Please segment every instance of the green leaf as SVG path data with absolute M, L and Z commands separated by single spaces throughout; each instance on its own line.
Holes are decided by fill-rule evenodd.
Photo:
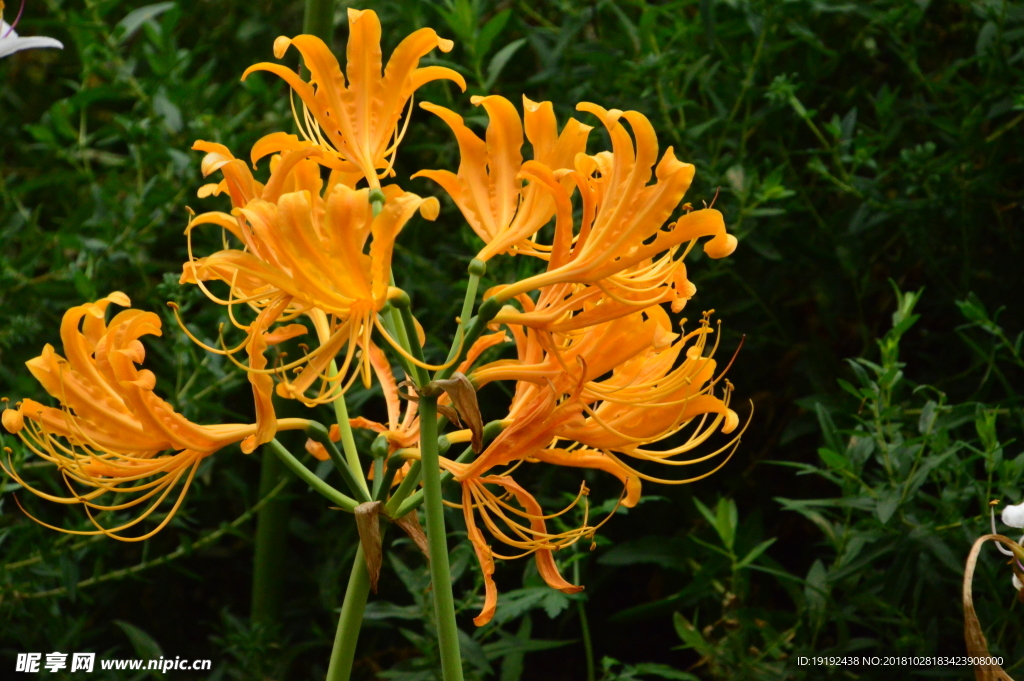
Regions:
M 918 430 L 922 435 L 930 433 L 935 424 L 937 415 L 938 405 L 934 400 L 928 400 L 922 409 L 921 414 L 918 420 Z
M 463 660 L 468 662 L 480 671 L 489 675 L 494 673 L 487 656 L 483 648 L 478 641 L 474 639 L 462 629 L 458 629 L 458 636 L 461 655 Z
M 752 563 L 766 551 L 771 545 L 775 543 L 776 538 L 771 538 L 761 543 L 753 549 L 741 560 L 736 564 L 736 568 L 739 569 L 746 567 Z
M 422 614 L 421 609 L 415 605 L 401 606 L 385 601 L 374 600 L 368 603 L 365 609 L 364 615 L 364 619 L 371 620 L 400 619 L 419 619 Z
M 831 468 L 837 470 L 845 470 L 850 468 L 850 461 L 844 456 L 830 449 L 824 448 L 819 448 L 818 453 L 822 460 Z
M 658 565 L 664 568 L 683 571 L 687 569 L 685 558 L 685 544 L 680 539 L 650 536 L 617 545 L 602 554 L 598 560 L 599 564 L 618 566 L 649 563 Z
M 819 559 L 812 564 L 805 580 L 804 594 L 808 610 L 815 621 L 820 621 L 824 614 L 829 592 L 828 574 L 823 562 Z
M 495 38 L 501 33 L 512 14 L 512 9 L 506 9 L 494 15 L 481 29 L 476 41 L 476 58 L 480 59 L 489 52 Z
M 728 552 L 732 551 L 738 519 L 737 507 L 732 499 L 719 498 L 714 515 L 698 498 L 694 497 L 694 502 L 700 512 L 716 531 Z
M 146 22 L 154 19 L 175 6 L 176 2 L 170 1 L 152 4 L 135 9 L 128 14 L 117 24 L 123 31 L 119 39 L 120 42 L 124 42 L 134 35 Z
M 526 38 L 520 38 L 508 44 L 496 53 L 489 63 L 486 82 L 484 86 L 484 90 L 490 90 L 508 62 L 514 55 L 526 42 Z
M 511 641 L 518 645 L 516 649 L 503 655 L 496 655 L 491 658 L 491 652 L 484 646 L 488 659 L 501 659 L 500 681 L 520 681 L 524 671 L 524 653 L 521 649 L 522 644 L 529 642 L 532 628 L 532 619 L 528 616 L 524 616 L 521 621 L 519 629 L 514 637 L 510 637 L 507 633 L 499 630 L 499 634 L 503 641 Z
M 546 607 L 545 602 L 548 595 L 554 591 L 546 585 L 544 586 L 528 587 L 511 591 L 502 595 L 495 613 L 494 622 L 501 624 L 516 619 L 533 609 Z
M 925 544 L 938 561 L 948 568 L 956 575 L 962 575 L 964 571 L 963 559 L 955 554 L 948 544 L 939 537 L 935 536 L 929 536 L 924 541 Z
M 663 664 L 651 663 L 640 663 L 635 665 L 631 665 L 626 669 L 636 675 L 652 676 L 658 678 L 679 681 L 700 681 L 699 677 L 684 671 L 678 670 Z
M 151 636 L 141 629 L 127 622 L 120 620 L 115 620 L 114 624 L 118 626 L 127 636 L 138 658 L 149 659 L 158 659 L 164 655 L 159 645 Z
M 59 561 L 63 586 L 67 589 L 69 597 L 73 602 L 77 597 L 77 587 L 79 580 L 79 569 L 78 564 L 69 552 L 64 552 L 60 554 Z
M 901 501 L 901 492 L 897 489 L 884 489 L 878 495 L 875 511 L 879 521 L 883 524 L 887 524 L 899 506 Z
M 722 498 L 719 501 L 716 509 L 718 522 L 717 528 L 724 544 L 729 551 L 732 551 L 734 544 L 736 531 L 738 524 L 738 511 L 734 500 Z
M 417 603 L 421 603 L 425 597 L 425 592 L 430 584 L 429 574 L 424 572 L 419 573 L 412 570 L 393 553 L 389 553 L 388 557 L 391 564 L 392 568 L 402 582 L 409 594 L 413 596 Z
M 834 452 L 844 452 L 846 448 L 842 438 L 830 415 L 825 409 L 821 402 L 815 403 L 815 412 L 827 447 Z
M 674 626 L 677 634 L 683 642 L 684 647 L 692 649 L 701 655 L 708 655 L 712 650 L 711 645 L 706 642 L 702 635 L 690 621 L 680 613 L 676 612 L 673 618 Z
M 558 615 L 569 607 L 570 603 L 570 599 L 564 594 L 556 590 L 548 588 L 548 592 L 544 597 L 542 605 L 545 611 L 550 619 L 555 619 Z
M 486 656 L 491 660 L 500 658 L 514 652 L 533 652 L 563 647 L 577 643 L 578 639 L 566 640 L 546 640 L 534 639 L 523 641 L 512 639 L 492 643 L 484 644 L 482 648 Z
M 866 434 L 852 437 L 848 445 L 846 454 L 848 459 L 853 463 L 855 467 L 860 467 L 869 459 L 875 448 L 875 441 Z
M 173 135 L 181 132 L 183 125 L 183 121 L 182 114 L 178 106 L 171 102 L 168 98 L 165 90 L 162 87 L 154 96 L 152 102 L 154 111 L 163 118 L 166 127 Z
M 712 527 L 717 529 L 717 518 L 698 498 L 694 497 L 693 501 L 698 510 L 704 517 Z

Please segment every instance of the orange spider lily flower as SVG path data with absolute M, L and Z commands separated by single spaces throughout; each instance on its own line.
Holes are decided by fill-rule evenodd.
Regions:
M 483 261 L 506 252 L 521 252 L 546 258 L 550 256 L 544 246 L 529 239 L 555 215 L 555 202 L 540 182 L 530 181 L 524 187 L 520 175 L 523 165 L 521 150 L 524 137 L 524 124 L 512 103 L 497 95 L 485 97 L 474 96 L 470 102 L 487 110 L 490 121 L 486 133 L 486 143 L 465 125 L 462 117 L 447 108 L 424 102 L 420 106 L 438 116 L 450 126 L 459 142 L 461 160 L 457 175 L 445 170 L 423 170 L 411 177 L 427 177 L 441 185 L 460 209 L 468 224 L 487 245 L 475 257 Z M 592 128 L 570 118 L 560 135 L 551 102 L 535 103 L 524 96 L 525 133 L 533 149 L 534 162 L 541 163 L 553 171 L 572 168 L 576 155 L 585 151 L 588 134 Z
M 670 461 L 671 457 L 690 451 L 707 440 L 713 432 L 732 433 L 738 425 L 738 415 L 728 407 L 731 390 L 727 383 L 723 399 L 712 394 L 722 377 L 715 378 L 714 347 L 704 356 L 711 331 L 708 313 L 697 329 L 681 336 L 671 332 L 667 314 L 658 306 L 573 333 L 555 334 L 512 328 L 520 359 L 499 361 L 478 368 L 471 377 L 478 386 L 496 380 L 518 380 L 517 392 L 512 405 L 537 400 L 548 403 L 579 384 L 575 417 L 555 421 L 553 412 L 547 419 L 548 427 L 522 426 L 546 436 L 574 441 L 618 459 L 619 454 L 685 466 L 698 461 Z M 528 450 L 520 441 L 509 447 L 498 447 L 500 437 L 473 465 L 477 471 L 518 459 L 517 450 Z M 665 452 L 650 452 L 642 446 L 666 439 L 681 430 L 700 415 L 702 423 L 684 445 Z M 637 477 L 651 479 L 621 463 Z M 724 451 L 724 447 L 700 460 L 707 460 Z M 566 408 L 571 401 L 563 401 L 558 408 Z M 610 372 L 611 377 L 596 380 Z M 714 414 L 709 424 L 706 416 Z
M 658 305 L 639 312 L 634 312 L 619 319 L 557 333 L 509 324 L 508 327 L 516 342 L 517 360 L 500 360 L 479 367 L 470 375 L 475 385 L 481 386 L 497 380 L 517 380 L 517 396 L 513 398 L 513 408 L 521 398 L 519 394 L 533 386 L 554 386 L 554 392 L 561 394 L 571 392 L 579 382 L 589 383 L 650 348 L 661 348 L 670 344 L 678 335 L 671 332 L 667 315 Z M 565 321 L 565 326 L 576 327 L 569 321 Z M 586 366 L 584 372 L 579 369 L 581 364 Z
M 557 283 L 595 284 L 610 296 L 638 304 L 637 294 L 653 291 L 646 305 L 658 303 L 664 293 L 659 287 L 679 280 L 674 257 L 680 245 L 706 235 L 715 237 L 704 244 L 705 253 L 714 259 L 730 255 L 736 247 L 736 238 L 726 232 L 721 213 L 713 209 L 689 212 L 662 230 L 664 223 L 680 203 L 694 176 L 694 166 L 676 160 L 671 146 L 654 169 L 659 147 L 654 130 L 647 118 L 636 111 L 608 111 L 594 104 L 580 103 L 576 109 L 593 113 L 601 119 L 612 139 L 613 153 L 603 152 L 595 156 L 576 155 L 574 170 L 555 171 L 533 160 L 523 164 L 522 176 L 548 188 L 556 204 L 555 234 L 548 270 L 503 288 L 497 295 L 502 300 Z M 582 216 L 579 232 L 574 231 L 571 192 L 560 180 L 570 176 L 582 195 Z M 636 139 L 635 147 L 620 119 L 628 120 Z M 653 167 L 657 182 L 648 186 Z
M 557 427 L 569 420 L 579 420 L 579 410 L 573 397 L 559 405 L 549 389 L 533 390 L 534 399 L 521 399 L 513 406 L 508 419 L 511 423 L 477 460 L 486 462 L 462 464 L 441 457 L 441 467 L 452 472 L 462 488 L 462 508 L 469 536 L 480 565 L 485 583 L 485 601 L 482 611 L 474 620 L 476 626 L 484 626 L 493 616 L 497 602 L 497 589 L 493 578 L 495 558 L 510 559 L 534 555 L 540 575 L 550 587 L 569 594 L 579 592 L 583 587 L 569 583 L 560 575 L 552 552 L 594 534 L 598 528 L 589 525 L 586 519 L 581 527 L 554 534 L 548 532 L 545 521 L 570 511 L 588 492 L 584 486 L 574 502 L 558 513 L 545 515 L 536 499 L 509 476 L 518 464 L 500 474 L 486 474 L 495 466 L 515 460 L 542 460 L 542 451 L 552 440 Z M 496 539 L 520 552 L 516 555 L 503 555 L 493 552 L 477 523 L 477 517 Z M 598 463 L 596 457 L 590 461 L 576 459 L 575 466 L 612 469 L 615 462 Z M 511 494 L 522 508 L 515 508 L 504 500 Z M 497 496 L 487 486 L 499 486 L 503 492 Z M 487 456 L 493 450 L 500 453 L 495 456 Z
M 714 348 L 705 356 L 707 338 L 712 331 L 706 314 L 698 329 L 682 336 L 672 344 L 660 348 L 653 345 L 616 367 L 609 379 L 588 383 L 583 395 L 588 416 L 581 422 L 568 423 L 557 431 L 557 437 L 600 451 L 636 478 L 667 484 L 683 484 L 702 479 L 722 468 L 738 445 L 742 431 L 724 446 L 694 459 L 675 458 L 700 446 L 716 432 L 732 434 L 739 424 L 738 415 L 729 406 L 733 386 L 726 380 L 722 398 L 715 395 L 715 387 L 723 377 L 715 377 Z M 689 466 L 710 460 L 727 451 L 728 455 L 716 468 L 699 476 L 682 480 L 657 478 L 644 473 L 624 462 L 622 456 L 674 466 Z M 646 449 L 647 445 L 663 441 L 686 428 L 698 417 L 699 423 L 682 444 L 665 450 Z
M 324 186 L 317 161 L 324 152 L 314 147 L 299 148 L 271 161 L 271 177 L 265 186 L 255 181 L 244 162 L 234 158 L 225 146 L 198 141 L 194 148 L 208 152 L 203 162 L 204 174 L 220 169 L 234 208 L 233 213 L 211 212 L 196 216 L 187 227 L 191 252 L 191 231 L 199 225 L 217 225 L 236 237 L 244 248 L 227 248 L 185 264 L 180 281 L 199 284 L 211 299 L 228 307 L 234 324 L 246 333 L 246 341 L 233 350 L 206 348 L 229 356 L 245 347 L 249 355 L 248 373 L 257 399 L 259 423 L 272 422 L 273 408 L 270 399 L 274 375 L 281 379 L 276 392 L 310 405 L 334 400 L 346 388 L 342 384 L 358 348 L 368 348 L 377 312 L 383 308 L 389 294 L 390 263 L 396 237 L 417 211 L 427 219 L 437 218 L 438 200 L 403 192 L 394 185 L 383 188 L 388 202 L 375 218 L 368 200 L 368 189 L 353 190 L 343 173 L 333 172 Z M 313 321 L 320 346 L 298 361 L 268 370 L 263 352 L 268 344 L 306 331 L 299 324 L 268 334 L 273 324 L 292 320 L 304 314 Z M 243 303 L 258 312 L 256 320 L 247 326 L 234 319 L 233 306 Z M 211 293 L 203 282 L 219 279 L 230 287 L 226 300 Z M 329 363 L 348 344 L 341 370 L 333 376 L 326 375 Z M 362 376 L 368 386 L 370 378 L 370 353 L 363 352 Z M 322 384 L 318 395 L 310 398 L 305 392 L 319 379 Z M 285 371 L 304 365 L 300 373 L 290 380 Z M 222 188 L 217 184 L 209 193 L 217 193 Z
M 451 471 L 463 490 L 462 506 L 471 540 L 485 578 L 486 593 L 483 611 L 474 621 L 480 627 L 491 619 L 496 606 L 497 592 L 493 579 L 494 558 L 510 558 L 535 554 L 539 573 L 548 585 L 565 593 L 576 593 L 583 588 L 566 582 L 557 569 L 552 552 L 594 534 L 596 530 L 585 521 L 582 527 L 558 534 L 547 533 L 545 521 L 568 511 L 574 504 L 554 515 L 545 515 L 534 498 L 508 476 L 511 469 L 500 475 L 488 474 L 494 468 L 523 461 L 549 461 L 558 463 L 559 452 L 547 450 L 560 430 L 571 424 L 583 425 L 581 394 L 585 381 L 569 376 L 554 360 L 545 364 L 543 347 L 535 344 L 527 347 L 523 330 L 512 328 L 520 355 L 520 361 L 499 360 L 477 369 L 472 375 L 474 383 L 482 385 L 493 380 L 518 380 L 508 417 L 509 424 L 476 460 L 462 465 L 442 458 L 442 466 Z M 634 505 L 639 497 L 639 482 L 614 461 L 598 451 L 588 456 L 575 456 L 570 466 L 601 469 L 618 476 L 627 489 L 625 504 Z M 494 537 L 521 552 L 518 556 L 503 556 L 494 553 L 476 524 L 478 516 Z M 627 329 L 619 336 L 597 334 L 607 347 L 616 348 L 654 331 L 650 329 Z M 502 499 L 509 494 L 516 498 L 522 509 L 513 508 Z M 504 496 L 497 496 L 487 488 L 496 485 L 504 489 Z M 556 384 L 572 391 L 571 395 L 560 401 L 563 392 Z M 596 361 L 592 375 L 594 379 L 602 373 Z M 615 331 L 609 323 L 602 331 Z
M 556 589 L 577 588 L 560 578 L 550 552 L 595 533 L 597 527 L 587 525 L 558 535 L 547 534 L 539 506 L 504 473 L 491 473 L 497 467 L 512 465 L 512 469 L 524 461 L 602 470 L 620 479 L 625 489 L 619 503 L 630 508 L 640 500 L 641 480 L 681 484 L 705 478 L 721 468 L 738 445 L 739 435 L 723 447 L 694 459 L 677 458 L 706 442 L 714 432 L 731 433 L 738 427 L 738 415 L 728 407 L 731 390 L 728 384 L 721 399 L 713 393 L 722 376 L 715 378 L 714 347 L 704 356 L 711 330 L 706 314 L 699 328 L 684 335 L 673 333 L 666 311 L 656 306 L 618 319 L 559 334 L 509 325 L 517 346 L 518 359 L 493 361 L 472 372 L 472 380 L 478 387 L 497 380 L 516 380 L 517 386 L 508 417 L 510 424 L 473 462 L 462 464 L 441 460 L 463 487 L 462 507 L 487 587 L 484 609 L 476 623 L 489 621 L 498 598 L 492 576 L 495 555 L 476 525 L 478 515 L 492 535 L 503 543 L 537 556 L 539 570 L 549 585 Z M 729 455 L 713 470 L 681 481 L 655 478 L 624 462 L 628 458 L 674 465 L 691 465 L 709 461 L 727 451 Z M 679 433 L 696 419 L 700 422 L 683 444 L 663 451 L 646 448 Z M 514 509 L 502 501 L 509 493 L 517 499 L 524 510 Z M 499 498 L 486 487 L 497 485 L 506 490 Z M 511 535 L 500 527 L 496 520 L 511 530 Z
M 696 287 L 687 279 L 685 265 L 681 259 L 662 258 L 659 263 L 667 263 L 675 271 L 670 282 L 659 282 L 649 291 L 620 290 L 616 296 L 603 281 L 596 285 L 567 283 L 555 284 L 541 288 L 535 301 L 529 294 L 519 294 L 515 298 L 521 309 L 508 305 L 503 306 L 494 318 L 492 323 L 526 327 L 551 332 L 564 333 L 600 324 L 650 309 L 661 303 L 670 303 L 673 312 L 680 312 L 696 291 Z M 497 286 L 486 292 L 485 297 L 498 296 L 506 286 Z
M 303 117 L 294 116 L 304 138 L 315 144 L 327 154 L 347 162 L 365 178 L 372 189 L 380 188 L 379 180 L 391 174 L 397 147 L 405 131 L 398 132 L 397 125 L 403 110 L 415 91 L 426 83 L 440 79 L 455 81 L 464 92 L 467 87 L 462 76 L 453 70 L 438 66 L 418 68 L 419 60 L 437 46 L 443 53 L 452 50 L 453 42 L 440 38 L 432 28 L 422 28 L 406 37 L 394 51 L 382 75 L 381 25 L 375 11 L 348 8 L 350 33 L 347 48 L 347 81 L 337 60 L 323 40 L 311 35 L 299 35 L 294 38 L 278 37 L 274 45 L 275 58 L 281 59 L 289 46 L 294 46 L 301 54 L 312 79 L 308 83 L 292 70 L 279 64 L 259 63 L 248 68 L 242 76 L 243 80 L 256 71 L 270 71 L 285 80 L 303 103 Z
M 558 534 L 549 534 L 545 520 L 561 513 L 545 516 L 540 505 L 532 495 L 507 475 L 462 480 L 462 506 L 469 538 L 480 563 L 485 584 L 485 602 L 480 614 L 473 621 L 479 627 L 490 621 L 496 610 L 498 594 L 494 578 L 494 558 L 511 559 L 533 554 L 540 575 L 550 587 L 567 594 L 582 592 L 584 587 L 570 583 L 562 577 L 554 560 L 553 551 L 571 545 L 584 536 L 592 536 L 594 528 L 586 527 Z M 476 522 L 478 513 L 489 531 L 502 542 L 524 552 L 517 556 L 502 556 L 494 553 Z M 486 485 L 499 486 L 504 492 L 501 498 L 487 489 Z M 518 510 L 503 500 L 508 496 L 513 496 L 522 508 Z M 511 531 L 511 535 L 501 529 L 496 520 L 506 525 Z M 523 525 L 515 516 L 527 519 L 529 526 Z M 580 496 L 587 494 L 584 486 Z
M 141 541 L 153 535 L 167 524 L 181 503 L 201 460 L 231 443 L 240 442 L 243 452 L 250 453 L 256 445 L 256 424 L 197 425 L 184 418 L 154 392 L 156 378 L 152 372 L 136 367 L 144 361 L 145 349 L 139 338 L 162 334 L 160 318 L 154 313 L 131 309 L 122 310 L 107 325 L 104 314 L 110 302 L 129 309 L 131 302 L 123 293 L 115 292 L 95 302 L 71 308 L 64 315 L 60 331 L 66 359 L 47 343 L 41 355 L 25 363 L 46 391 L 62 405 L 59 409 L 28 399 L 3 412 L 2 421 L 7 430 L 18 435 L 33 453 L 58 466 L 73 496 L 58 497 L 30 487 L 13 468 L 0 463 L 5 472 L 34 494 L 58 503 L 83 505 L 97 529 L 93 531 L 69 531 L 46 525 L 73 534 L 102 534 L 126 541 Z M 170 513 L 151 531 L 139 537 L 125 537 L 119 534 L 150 516 L 183 477 L 185 482 Z M 156 498 L 138 518 L 114 528 L 101 527 L 89 510 L 116 511 Z M 96 499 L 108 492 L 131 495 L 136 498 L 114 505 L 97 504 Z M 277 422 L 277 429 L 305 428 L 307 420 L 285 419 Z M 76 485 L 92 489 L 81 494 Z

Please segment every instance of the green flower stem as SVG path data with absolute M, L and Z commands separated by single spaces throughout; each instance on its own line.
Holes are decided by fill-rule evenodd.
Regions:
M 335 489 L 322 480 L 295 458 L 282 444 L 275 439 L 266 445 L 285 465 L 291 471 L 316 491 L 343 510 L 353 513 L 359 502 Z
M 580 620 L 581 632 L 586 659 L 586 677 L 587 681 L 595 681 L 596 677 L 593 649 L 589 625 L 583 598 L 576 601 L 578 614 Z M 579 565 L 580 561 L 578 558 L 573 564 L 574 582 L 577 586 L 580 584 L 580 572 Z
M 473 258 L 469 267 L 469 277 L 460 318 L 459 329 L 450 349 L 446 362 L 451 361 L 459 350 L 459 345 L 469 323 L 475 302 L 480 278 L 486 271 L 486 263 Z
M 362 491 L 361 497 L 368 501 L 372 498 L 362 470 L 362 467 L 350 424 L 345 395 L 341 394 L 333 402 L 338 427 L 340 431 L 342 447 L 344 451 L 349 470 L 354 479 L 356 484 Z M 333 359 L 330 368 L 330 374 L 333 379 L 338 373 L 336 363 Z
M 422 466 L 421 462 L 417 459 L 412 465 L 395 492 L 385 506 L 385 514 L 394 518 L 398 518 L 405 514 L 395 512 L 403 505 L 402 503 L 409 495 L 420 480 L 420 474 Z
M 402 347 L 408 351 L 408 339 L 404 332 L 404 325 L 401 324 L 401 319 L 399 314 L 390 304 L 386 304 L 379 314 L 379 319 L 389 333 Z M 395 353 L 399 363 L 408 378 L 412 379 L 413 373 L 412 366 L 405 357 L 397 353 Z M 403 337 L 405 337 L 405 342 L 403 343 Z
M 330 46 L 334 25 L 334 14 L 335 0 L 306 0 L 303 27 L 303 33 L 314 35 L 322 39 Z
M 370 588 L 370 581 L 361 543 L 357 547 L 351 573 L 342 606 L 328 670 L 325 681 L 349 681 L 354 660 L 356 647 Z
M 323 445 L 332 461 L 342 477 L 349 491 L 360 501 L 369 501 L 370 497 L 365 492 L 365 482 L 362 486 L 350 467 L 329 436 L 329 431 L 321 424 L 311 420 L 309 425 L 305 430 L 306 434 L 313 440 Z
M 420 402 L 420 444 L 426 512 L 426 530 L 428 543 L 433 596 L 443 676 L 443 681 L 464 681 L 456 621 L 442 498 L 437 440 L 437 398 L 424 396 Z
M 434 376 L 435 381 L 449 378 L 464 358 L 472 345 L 480 336 L 502 307 L 502 302 L 491 296 L 480 307 L 477 315 L 473 320 L 462 344 L 462 348 L 457 357 L 448 368 L 436 372 Z
M 388 458 L 384 469 L 384 473 L 381 477 L 379 486 L 376 486 L 375 493 L 375 501 L 387 501 L 387 495 L 392 485 L 395 476 L 397 472 L 405 463 L 405 459 L 397 454 Z
M 411 302 L 405 293 L 391 301 L 393 311 L 394 321 L 401 345 L 419 362 L 424 362 L 424 357 L 416 330 L 416 325 L 411 310 Z M 423 367 L 412 365 L 413 373 L 411 377 L 420 388 L 430 381 L 429 373 Z
M 288 500 L 278 495 L 258 512 L 255 540 L 250 615 L 252 621 L 266 624 L 274 622 L 279 615 L 283 594 L 284 559 L 286 555 L 288 512 Z M 282 461 L 271 452 L 264 450 L 262 454 L 259 496 L 266 499 L 272 490 L 284 488 L 291 479 Z

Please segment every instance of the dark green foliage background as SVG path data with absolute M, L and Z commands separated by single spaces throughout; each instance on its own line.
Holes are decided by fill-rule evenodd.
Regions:
M 456 41 L 455 51 L 432 59 L 464 70 L 470 93 L 435 83 L 417 97 L 455 108 L 480 130 L 486 122 L 467 95 L 487 93 L 552 101 L 564 121 L 579 100 L 644 112 L 656 126 L 662 143 L 699 169 L 687 201 L 715 203 L 741 242 L 734 256 L 719 262 L 693 255 L 689 273 L 699 289 L 686 314 L 713 308 L 724 323 L 723 358 L 746 340 L 729 377 L 756 411 L 740 451 L 720 473 L 691 487 L 646 486 L 657 498 L 607 524 L 600 547 L 579 561 L 598 670 L 605 679 L 689 678 L 772 679 L 841 677 L 841 671 L 800 668 L 794 658 L 810 654 L 962 654 L 959 578 L 970 543 L 985 530 L 988 499 L 1019 500 L 1022 365 L 1020 357 L 1024 87 L 1024 3 L 994 0 L 764 1 L 759 0 L 440 2 L 392 0 L 361 5 L 381 14 L 386 55 L 408 31 L 427 24 Z M 168 299 L 181 303 L 188 323 L 213 343 L 221 311 L 176 281 L 185 255 L 186 209 L 223 209 L 223 200 L 197 200 L 200 154 L 189 150 L 196 138 L 224 142 L 241 157 L 261 134 L 292 127 L 286 92 L 274 77 L 237 78 L 250 63 L 272 59 L 272 40 L 301 30 L 302 3 L 277 0 L 180 0 L 145 21 L 132 12 L 148 3 L 125 0 L 30 1 L 20 32 L 60 37 L 66 50 L 24 52 L 0 61 L 0 396 L 42 398 L 22 363 L 57 337 L 63 310 L 116 289 L 127 292 L 136 306 L 165 312 Z M 350 520 L 293 484 L 281 624 L 267 629 L 247 624 L 253 521 L 172 563 L 92 587 L 78 582 L 166 554 L 244 513 L 258 499 L 259 462 L 232 449 L 210 459 L 171 527 L 142 546 L 97 542 L 79 546 L 30 522 L 17 508 L 9 478 L 0 493 L 0 564 L 42 555 L 34 565 L 0 572 L 0 668 L 11 670 L 17 651 L 87 650 L 131 658 L 133 625 L 157 642 L 165 655 L 214 658 L 218 678 L 322 678 L 354 539 Z M 466 262 L 479 246 L 449 202 L 437 223 L 413 222 L 400 239 L 394 270 L 430 334 L 447 344 Z M 146 345 L 162 393 L 188 417 L 205 422 L 252 419 L 249 391 L 239 372 L 191 344 L 167 316 L 163 338 Z M 508 631 L 572 643 L 550 651 L 493 657 L 495 679 L 585 679 L 577 604 L 528 601 L 536 576 L 516 562 L 499 567 L 499 584 L 529 616 L 508 618 Z M 993 552 L 986 552 L 975 587 L 989 640 L 1010 666 L 1024 657 L 1010 577 Z M 457 167 L 457 148 L 447 128 L 418 108 L 399 157 L 398 182 L 421 195 L 442 193 L 427 181 L 405 179 L 419 168 Z M 384 669 L 411 681 L 430 646 L 399 632 L 383 609 L 365 633 L 356 669 L 365 679 Z M 921 316 L 862 395 L 841 391 L 837 378 L 861 386 L 847 356 L 881 362 L 876 340 L 888 333 L 898 301 L 889 280 L 905 291 L 926 289 L 915 310 Z M 551 505 L 579 484 L 580 473 L 569 471 L 532 480 Z M 873 438 L 907 455 L 888 476 L 857 442 Z M 57 525 L 87 527 L 75 509 L 56 508 L 18 494 L 35 512 Z M 385 571 L 382 599 L 413 608 L 395 572 Z M 910 460 L 934 455 L 919 485 L 903 496 L 889 494 L 921 468 Z M 56 491 L 54 475 L 25 461 L 25 475 Z M 491 268 L 489 284 L 513 277 L 518 259 Z M 593 478 L 595 503 L 616 495 L 614 484 Z M 395 555 L 415 572 L 423 559 L 399 543 Z M 739 569 L 736 560 L 771 537 L 776 542 Z M 354 393 L 373 416 L 382 412 L 375 394 Z M 859 669 L 862 678 L 905 678 L 904 672 Z M 339 6 L 335 50 L 345 48 L 344 9 Z M 966 679 L 969 670 L 946 667 L 930 674 Z M 456 589 L 472 595 L 474 570 L 468 569 Z M 18 596 L 62 588 L 65 592 L 41 599 Z M 727 529 L 732 498 L 739 521 Z M 827 499 L 813 508 L 792 500 Z

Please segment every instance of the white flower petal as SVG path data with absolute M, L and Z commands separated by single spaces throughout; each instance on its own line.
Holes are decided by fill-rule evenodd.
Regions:
M 1024 586 L 1015 574 L 1012 577 L 1012 583 L 1015 589 L 1020 591 Z
M 1019 528 L 1024 528 L 1024 503 L 1015 505 L 1011 505 L 1004 508 L 1002 512 L 1002 522 L 1010 527 Z
M 20 38 L 16 31 L 11 30 L 11 25 L 4 20 L 0 20 L 0 59 L 16 52 L 28 49 L 50 48 L 63 49 L 63 44 L 58 40 L 44 36 Z
M 14 37 L 12 32 L 12 37 L 6 38 L 0 38 L 0 58 L 6 57 L 17 52 L 28 49 L 50 48 L 63 49 L 63 44 L 59 41 L 53 38 L 40 36 L 36 37 Z

